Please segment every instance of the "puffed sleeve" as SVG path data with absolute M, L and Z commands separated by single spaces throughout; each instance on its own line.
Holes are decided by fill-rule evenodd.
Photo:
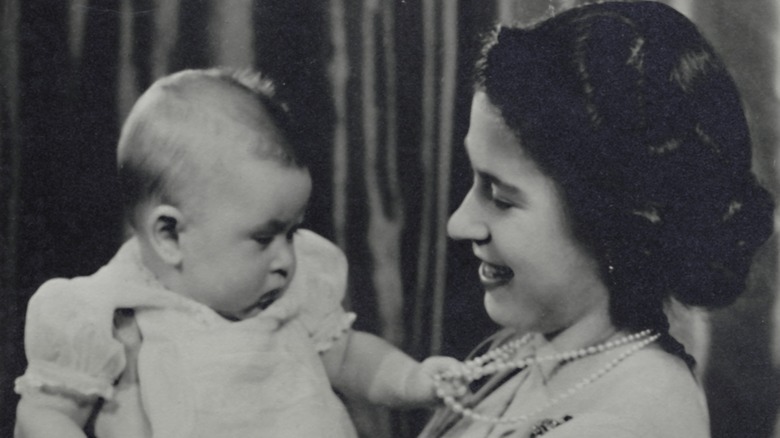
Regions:
M 88 278 L 78 278 L 73 280 L 57 279 L 48 281 L 33 296 L 28 305 L 24 339 L 28 365 L 25 374 L 15 381 L 15 391 L 22 395 L 26 392 L 43 389 L 83 399 L 93 399 L 99 397 L 110 399 L 113 394 L 113 383 L 125 367 L 125 355 L 123 345 L 113 337 L 113 324 L 114 310 L 99 294 L 99 286 Z
M 347 259 L 341 250 L 330 241 L 309 230 L 302 229 L 296 233 L 294 244 L 297 261 L 297 270 L 289 287 L 301 300 L 299 318 L 309 332 L 318 352 L 326 351 L 345 333 L 350 329 L 355 319 L 355 313 L 346 312 L 342 305 L 347 285 Z

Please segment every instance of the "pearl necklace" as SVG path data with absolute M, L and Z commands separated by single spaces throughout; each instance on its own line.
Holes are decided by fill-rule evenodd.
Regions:
M 507 360 L 510 355 L 531 340 L 531 335 L 527 334 L 520 339 L 491 350 L 484 355 L 464 362 L 463 368 L 458 371 L 449 371 L 433 376 L 437 396 L 443 400 L 446 406 L 455 412 L 473 420 L 497 424 L 514 424 L 524 422 L 564 400 L 601 377 L 627 358 L 659 338 L 660 334 L 653 334 L 650 329 L 612 341 L 572 351 L 539 357 L 533 356 L 512 361 Z M 444 389 L 444 381 L 455 387 L 456 394 L 462 395 L 467 392 L 466 385 L 487 375 L 510 370 L 523 368 L 529 365 L 553 361 L 566 362 L 607 351 L 635 341 L 634 345 L 609 362 L 605 366 L 582 380 L 566 391 L 552 398 L 543 406 L 530 413 L 515 417 L 491 417 L 467 407 Z

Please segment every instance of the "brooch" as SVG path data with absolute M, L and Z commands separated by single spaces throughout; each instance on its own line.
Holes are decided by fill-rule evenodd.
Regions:
M 552 429 L 572 419 L 574 417 L 567 415 L 558 420 L 550 419 L 545 419 L 534 425 L 531 430 L 530 438 L 536 438 L 541 436 Z

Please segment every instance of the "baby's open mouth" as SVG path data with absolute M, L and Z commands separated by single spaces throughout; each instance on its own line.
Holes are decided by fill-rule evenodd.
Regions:
M 262 295 L 255 306 L 262 310 L 263 310 L 270 306 L 274 302 L 282 295 L 283 289 L 275 289 Z
M 514 277 L 514 272 L 509 267 L 496 265 L 486 262 L 481 262 L 479 269 L 479 275 L 481 281 L 485 287 L 490 287 L 506 283 Z
M 283 294 L 284 289 L 280 288 L 269 291 L 261 296 L 256 303 L 243 310 L 236 312 L 217 312 L 223 317 L 231 321 L 240 321 L 254 316 L 271 305 Z

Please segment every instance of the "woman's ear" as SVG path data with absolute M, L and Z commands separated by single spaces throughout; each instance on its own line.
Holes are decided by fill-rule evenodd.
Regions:
M 145 227 L 149 242 L 156 254 L 167 264 L 171 266 L 177 266 L 181 264 L 182 256 L 180 245 L 179 234 L 183 225 L 183 215 L 179 209 L 170 205 L 157 205 L 150 210 L 146 217 Z

